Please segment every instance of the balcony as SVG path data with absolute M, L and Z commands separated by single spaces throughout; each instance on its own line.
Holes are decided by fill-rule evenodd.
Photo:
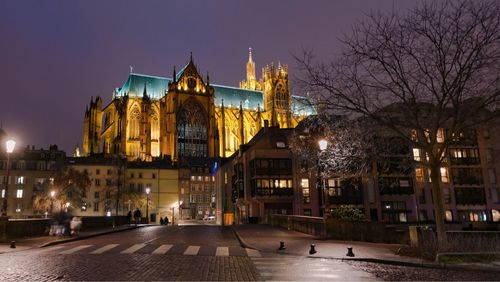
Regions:
M 293 196 L 293 188 L 257 188 L 252 190 L 252 197 L 289 197 Z
M 363 202 L 363 197 L 361 196 L 328 196 L 327 200 L 329 204 L 338 204 L 347 205 L 354 204 L 352 205 L 362 204 Z

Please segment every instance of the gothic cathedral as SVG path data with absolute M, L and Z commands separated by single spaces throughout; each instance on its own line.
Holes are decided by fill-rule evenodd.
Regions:
M 228 157 L 238 149 L 239 145 L 247 143 L 260 129 L 266 123 L 283 128 L 295 127 L 300 120 L 307 116 L 315 113 L 315 108 L 306 97 L 291 95 L 288 77 L 288 66 L 279 64 L 276 68 L 273 64 L 265 66 L 262 70 L 262 78 L 257 81 L 255 67 L 250 48 L 246 71 L 247 75 L 246 80 L 242 81 L 239 88 L 234 87 L 211 84 L 208 74 L 203 78 L 190 56 L 189 63 L 177 72 L 174 67 L 172 78 L 167 78 L 133 73 L 131 72 L 122 87 L 115 89 L 111 102 L 103 108 L 101 98 L 92 99 L 85 112 L 83 143 L 83 156 L 102 153 L 124 155 L 130 160 L 143 160 L 148 161 L 154 158 L 169 155 L 175 162 L 184 157 Z

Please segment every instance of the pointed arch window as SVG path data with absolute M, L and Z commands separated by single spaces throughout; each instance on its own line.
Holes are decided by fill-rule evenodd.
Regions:
M 128 133 L 129 139 L 138 139 L 140 135 L 140 113 L 138 108 L 134 107 L 130 114 L 129 122 L 128 127 Z
M 151 140 L 157 141 L 158 139 L 159 141 L 160 131 L 160 123 L 158 117 L 159 116 L 155 113 L 154 113 L 151 118 Z
M 205 112 L 197 102 L 193 101 L 190 101 L 185 104 L 180 112 L 177 123 L 178 147 L 178 152 L 179 156 L 185 156 L 208 157 L 208 143 L 207 132 L 208 124 Z

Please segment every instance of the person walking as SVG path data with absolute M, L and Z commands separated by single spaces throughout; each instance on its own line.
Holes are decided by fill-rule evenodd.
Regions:
M 141 212 L 137 207 L 134 212 L 134 217 L 136 226 L 140 221 L 142 216 Z

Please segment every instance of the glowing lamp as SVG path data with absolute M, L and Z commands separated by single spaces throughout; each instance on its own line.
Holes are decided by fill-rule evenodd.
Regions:
M 16 143 L 14 140 L 10 140 L 6 141 L 6 152 L 8 153 L 12 153 L 15 147 Z
M 321 151 L 322 151 L 326 150 L 328 143 L 325 139 L 322 139 L 318 141 L 319 147 Z

